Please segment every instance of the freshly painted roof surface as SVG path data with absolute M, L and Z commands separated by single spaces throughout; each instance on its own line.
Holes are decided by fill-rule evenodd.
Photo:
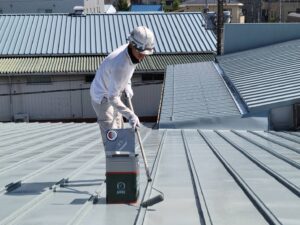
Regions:
M 130 8 L 131 11 L 138 12 L 147 12 L 151 11 L 149 12 L 161 11 L 163 10 L 162 5 L 156 4 L 151 5 L 150 3 L 150 5 L 140 4 L 141 5 L 132 4 Z
M 291 225 L 300 223 L 300 172 L 300 134 L 296 132 L 266 132 L 195 130 L 153 130 L 142 126 L 141 134 L 153 181 L 147 184 L 143 163 L 141 158 L 140 197 L 137 203 L 132 205 L 120 204 L 105 204 L 105 158 L 97 124 L 53 123 L 0 123 L 0 224 L 18 224 L 22 225 L 43 224 L 90 224 L 117 224 L 167 224 L 225 224 L 238 225 L 280 224 Z M 164 192 L 164 201 L 146 209 L 139 206 L 139 202 L 159 194 L 155 189 Z M 99 199 L 93 204 L 97 192 Z
M 216 38 L 212 31 L 205 30 L 203 24 L 205 22 L 201 13 L 144 13 L 138 14 L 126 13 L 120 14 L 89 14 L 82 16 L 78 16 L 63 14 L 15 14 L 0 15 L 0 56 L 27 55 L 48 55 L 101 54 L 107 54 L 119 46 L 126 43 L 126 39 L 133 28 L 139 25 L 146 25 L 154 32 L 156 39 L 155 49 L 156 53 L 189 53 L 210 52 L 216 50 Z
M 95 73 L 100 64 L 103 60 L 105 56 L 78 56 L 74 57 L 28 57 L 0 58 L 0 75 L 9 75 L 13 74 L 18 75 L 24 74 L 25 75 L 38 73 L 39 74 L 74 73 Z M 146 57 L 137 67 L 136 72 L 162 72 L 166 69 L 167 65 L 188 63 L 206 61 L 211 61 L 215 58 L 214 54 L 210 53 L 206 54 L 202 53 L 200 54 L 183 54 L 161 55 L 154 55 Z
M 221 56 L 217 58 L 220 65 L 226 74 L 231 80 L 247 105 L 250 110 L 255 110 L 290 104 L 300 100 L 300 62 L 299 58 L 300 46 L 300 39 L 297 40 L 290 41 L 255 49 Z
M 201 118 L 221 117 L 228 116 L 240 116 L 240 112 L 221 76 L 218 72 L 213 62 L 202 62 L 198 63 L 181 65 L 172 65 L 167 67 L 164 85 L 163 96 L 160 117 L 160 123 L 168 123 L 187 122 L 194 123 Z

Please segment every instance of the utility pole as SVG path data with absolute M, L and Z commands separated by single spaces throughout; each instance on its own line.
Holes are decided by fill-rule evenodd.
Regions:
M 218 0 L 217 15 L 217 55 L 221 55 L 222 53 L 222 44 L 223 28 L 223 0 Z
M 282 4 L 281 0 L 279 0 L 279 21 L 281 24 L 282 20 Z

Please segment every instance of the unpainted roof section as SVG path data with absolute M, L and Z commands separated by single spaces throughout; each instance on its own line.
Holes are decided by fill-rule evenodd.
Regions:
M 299 59 L 300 45 L 300 39 L 297 40 L 285 42 L 268 46 L 226 55 L 218 56 L 217 59 L 226 76 L 228 76 L 236 88 L 247 105 L 248 109 L 251 111 L 268 109 L 274 107 L 282 106 L 297 102 L 300 100 L 300 63 Z
M 4 56 L 23 55 L 58 55 L 62 54 L 66 55 L 79 54 L 107 54 L 111 52 L 119 46 L 127 42 L 127 38 L 133 28 L 140 25 L 144 25 L 150 28 L 154 32 L 156 39 L 155 52 L 159 54 L 170 53 L 168 54 L 187 53 L 212 52 L 216 50 L 216 39 L 213 32 L 205 29 L 203 25 L 205 22 L 202 13 L 170 13 L 166 14 L 158 13 L 142 13 L 138 14 L 126 13 L 120 14 L 90 14 L 78 16 L 63 14 L 14 14 L 0 15 L 1 32 L 0 43 L 0 55 Z
M 224 131 L 187 129 L 158 130 L 142 127 L 141 134 L 153 181 L 148 185 L 142 161 L 140 171 L 140 198 L 136 204 L 105 204 L 105 157 L 100 139 L 99 128 L 96 123 L 0 123 L 0 224 L 15 224 L 19 225 L 48 224 L 64 225 L 69 224 L 108 224 L 112 225 L 127 224 L 153 225 L 186 224 L 244 225 L 279 224 L 291 225 L 299 224 L 300 218 L 300 172 L 300 132 Z M 163 192 L 165 200 L 146 209 L 140 207 L 139 202 L 157 195 L 156 189 Z M 97 193 L 99 198 L 94 202 Z

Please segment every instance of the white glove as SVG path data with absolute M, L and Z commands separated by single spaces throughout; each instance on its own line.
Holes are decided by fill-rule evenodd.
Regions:
M 140 127 L 140 122 L 138 117 L 133 113 L 130 117 L 129 120 L 129 122 L 133 129 L 137 129 L 135 128 Z
M 127 88 L 125 89 L 126 97 L 131 99 L 132 98 L 134 94 L 132 88 Z

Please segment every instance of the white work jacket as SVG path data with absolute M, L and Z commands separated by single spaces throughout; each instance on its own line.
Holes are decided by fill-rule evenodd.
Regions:
M 134 71 L 136 67 L 136 64 L 133 64 L 130 57 L 128 53 L 127 44 L 121 46 L 108 55 L 104 60 L 97 71 L 94 79 L 91 85 L 90 92 L 91 97 L 94 102 L 100 104 L 104 96 L 111 101 L 113 106 L 115 106 L 128 120 L 129 115 L 128 107 L 125 111 L 123 103 L 121 106 L 119 97 L 124 90 L 131 87 L 131 79 Z
M 125 90 L 125 88 L 131 88 L 130 81 L 132 77 L 134 71 L 136 67 L 136 64 L 133 64 L 131 60 L 127 50 L 128 44 L 125 44 L 115 50 L 106 57 L 102 63 L 97 71 L 94 79 L 91 85 L 90 92 L 93 102 L 100 103 L 103 97 L 110 98 L 116 96 L 120 96 L 121 92 Z

